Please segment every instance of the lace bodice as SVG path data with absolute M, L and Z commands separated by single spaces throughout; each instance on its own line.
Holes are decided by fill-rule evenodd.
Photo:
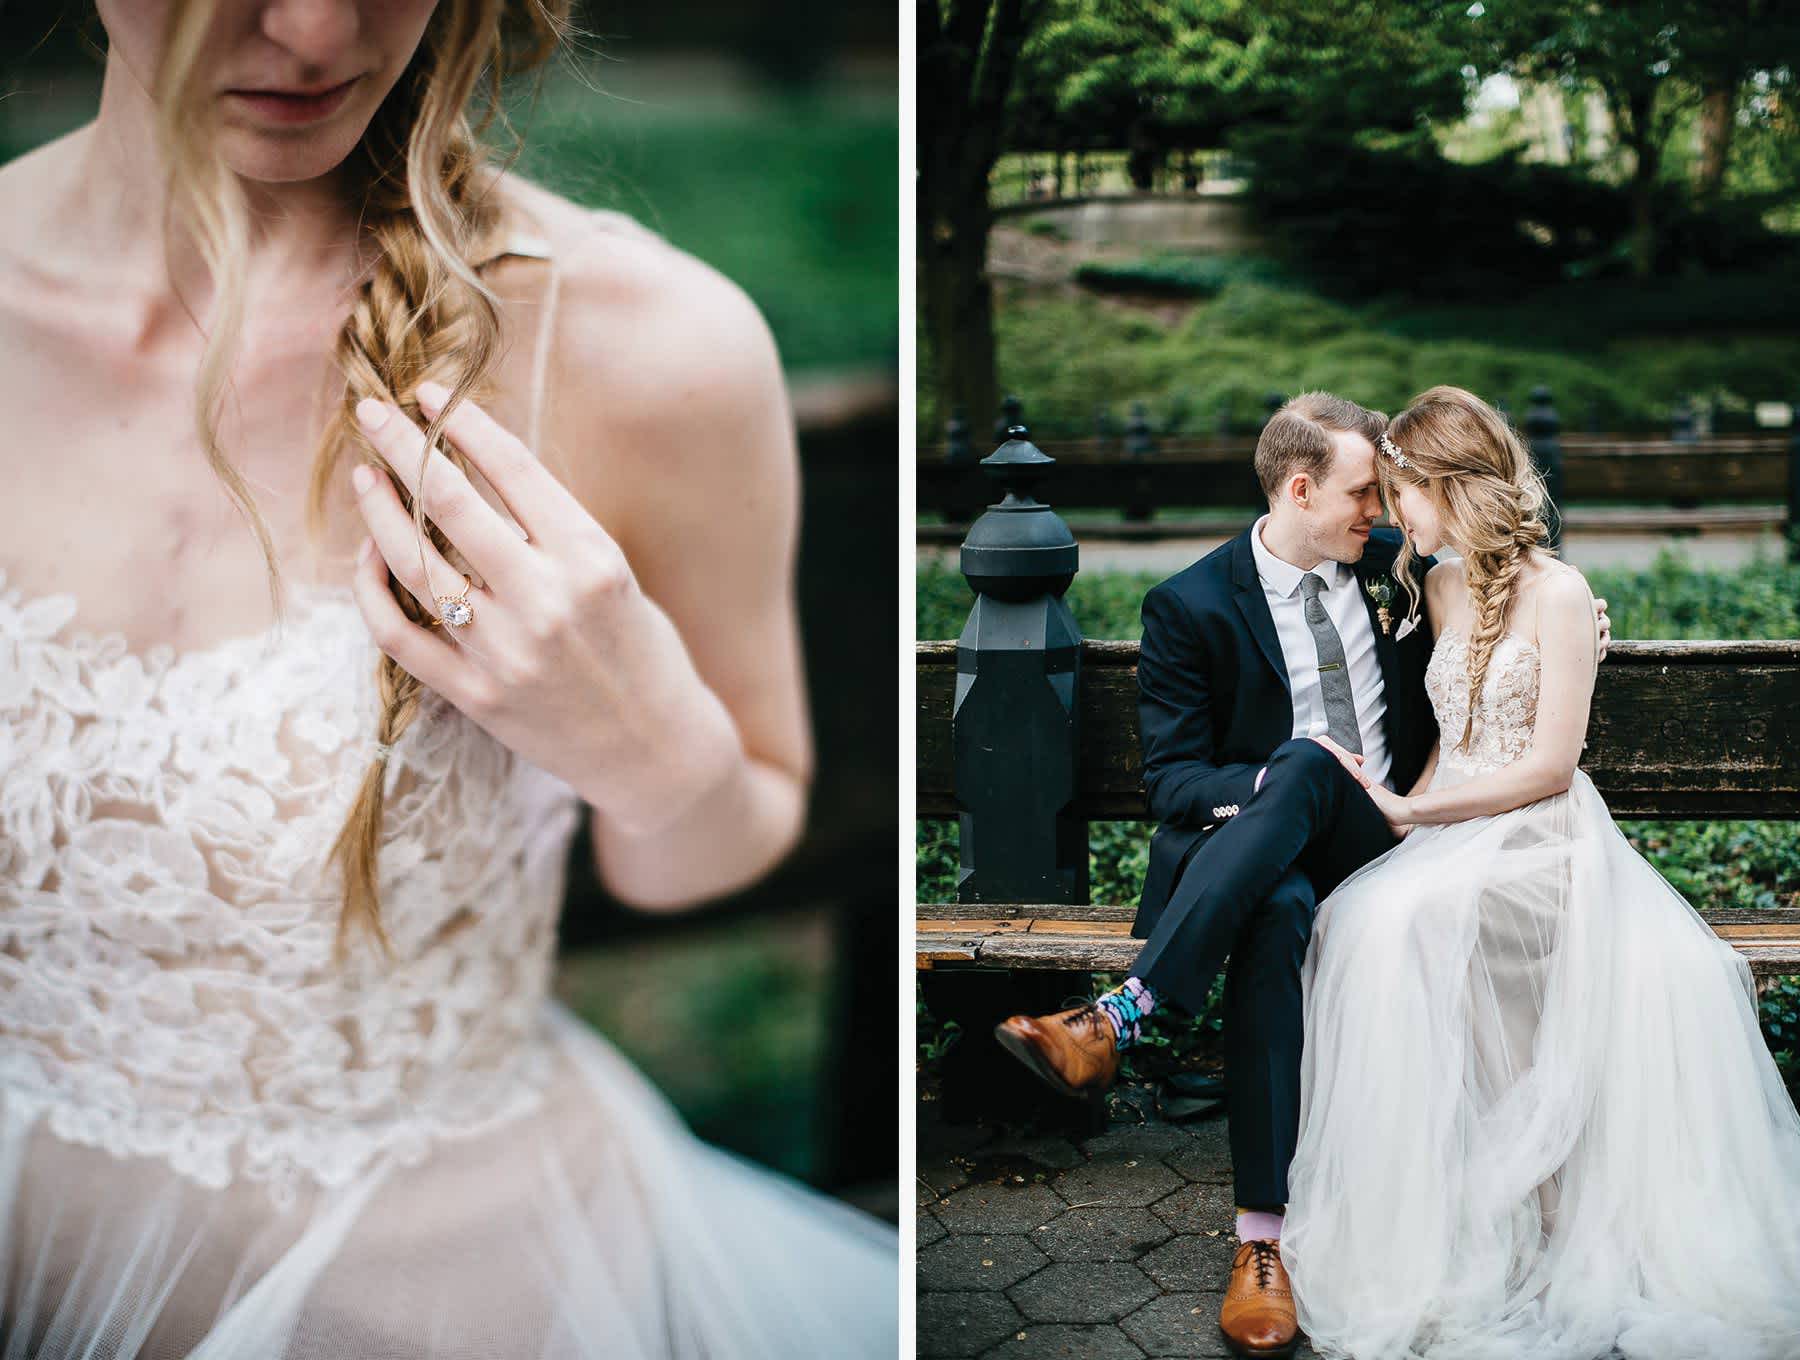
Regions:
M 288 628 L 196 650 L 131 652 L 120 635 L 92 636 L 71 628 L 78 604 L 70 595 L 27 597 L 0 574 L 0 1080 L 61 1137 L 121 1154 L 157 1156 L 209 1186 L 248 1176 L 288 1203 L 301 1178 L 340 1185 L 384 1152 L 415 1163 L 436 1137 L 475 1133 L 535 1106 L 549 1069 L 538 1013 L 549 984 L 566 857 L 581 802 L 564 782 L 521 760 L 434 693 L 391 752 L 379 868 L 383 916 L 396 953 L 391 964 L 355 929 L 347 966 L 332 960 L 342 880 L 324 861 L 370 760 L 377 715 L 376 648 L 346 585 L 290 587 Z
M 1469 713 L 1468 644 L 1460 630 L 1446 625 L 1440 634 L 1426 668 L 1425 685 L 1441 735 L 1437 770 L 1432 783 L 1454 782 L 1501 768 L 1522 756 L 1531 746 L 1536 722 L 1540 671 L 1538 650 L 1535 645 L 1514 632 L 1503 633 L 1493 649 L 1467 751 L 1457 749 Z

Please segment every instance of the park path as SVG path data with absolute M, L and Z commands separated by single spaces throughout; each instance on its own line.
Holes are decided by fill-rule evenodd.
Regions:
M 1139 1360 L 1149 1357 L 1230 1357 L 1216 1322 L 1237 1241 L 1232 1233 L 1234 1209 L 1225 1120 L 1216 1116 L 1189 1124 L 1117 1121 L 1099 1136 L 1080 1142 L 1058 1136 L 1015 1136 L 985 1125 L 948 1125 L 939 1118 L 936 1101 L 919 1103 L 917 1354 L 921 1357 L 978 1357 L 982 1360 Z M 1113 1101 L 1114 1110 L 1137 1116 L 1133 1101 Z M 1317 1360 L 1304 1341 L 1294 1354 L 1301 1360 Z
M 1665 546 L 1679 551 L 1695 568 L 1730 569 L 1748 565 L 1759 551 L 1766 557 L 1779 558 L 1783 551 L 1780 537 L 1772 532 L 1757 534 L 1734 532 L 1684 536 L 1569 533 L 1563 545 L 1562 557 L 1582 569 L 1646 570 Z M 1150 542 L 1082 541 L 1079 549 L 1081 569 L 1155 572 L 1166 575 L 1181 570 L 1227 540 L 1220 538 L 1182 538 Z M 957 545 L 922 544 L 917 548 L 919 563 L 941 562 L 954 568 L 959 558 Z
M 1232 1355 L 1216 1324 L 1237 1242 L 1226 1122 L 1221 1113 L 1178 1123 L 1157 1119 L 1154 1088 L 1134 1083 L 1117 1088 L 1108 1101 L 1114 1119 L 1101 1135 L 1080 1141 L 1051 1134 L 1019 1135 L 983 1124 L 947 1125 L 929 1093 L 918 1102 L 917 1247 L 917 1356 L 922 1360 L 1224 1360 Z M 1293 1360 L 1320 1360 L 1303 1336 Z

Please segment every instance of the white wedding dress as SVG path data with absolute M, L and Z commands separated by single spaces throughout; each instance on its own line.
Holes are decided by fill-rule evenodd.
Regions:
M 353 935 L 349 966 L 331 961 L 340 891 L 324 859 L 371 757 L 378 653 L 346 586 L 299 588 L 288 629 L 191 651 L 129 652 L 123 639 L 75 632 L 73 596 L 29 596 L 0 576 L 0 1356 L 7 1360 L 451 1360 L 893 1356 L 898 1331 L 897 1233 L 889 1226 L 699 1142 L 615 1049 L 549 996 L 566 857 L 583 805 L 566 784 L 519 759 L 435 694 L 392 751 L 380 876 L 394 965 Z
M 1580 1360 L 1617 1354 L 1641 1360 L 1788 1360 L 1800 1355 L 1800 1122 L 1761 1036 L 1749 967 L 1625 840 L 1585 771 L 1566 792 L 1499 815 L 1421 828 L 1343 882 L 1320 906 L 1304 967 L 1305 1023 L 1300 1134 L 1281 1245 L 1303 1327 L 1321 1354 L 1371 1360 Z M 1493 654 L 1468 752 L 1443 749 L 1431 787 L 1448 787 L 1511 763 L 1531 747 L 1539 682 L 1538 654 L 1529 642 L 1507 633 Z M 1428 664 L 1427 687 L 1441 733 L 1461 734 L 1467 709 L 1466 639 L 1447 627 Z

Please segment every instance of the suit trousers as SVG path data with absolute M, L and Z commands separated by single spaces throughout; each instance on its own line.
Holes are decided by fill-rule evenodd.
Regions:
M 1241 1206 L 1277 1209 L 1287 1201 L 1287 1171 L 1297 1142 L 1303 1017 L 1301 973 L 1317 903 L 1350 874 L 1398 843 L 1373 801 L 1331 752 L 1310 737 L 1287 741 L 1272 755 L 1261 789 L 1200 845 L 1185 868 L 1131 972 L 1158 994 L 1194 1014 L 1204 1011 L 1213 980 L 1227 960 L 1224 1027 L 1229 1099 L 1229 1128 L 1237 1201 Z

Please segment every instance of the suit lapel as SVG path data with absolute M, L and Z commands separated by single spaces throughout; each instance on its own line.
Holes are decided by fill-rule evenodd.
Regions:
M 1373 561 L 1367 550 L 1353 567 L 1358 590 L 1368 614 L 1375 641 L 1378 663 L 1384 682 L 1386 705 L 1384 726 L 1390 752 L 1395 750 L 1396 734 L 1401 728 L 1406 691 L 1399 668 L 1398 644 L 1391 631 L 1384 633 L 1380 623 L 1378 606 L 1367 588 L 1369 583 L 1388 575 L 1391 562 Z M 1404 592 L 1395 581 L 1393 587 L 1395 597 L 1389 606 L 1390 619 L 1395 628 L 1403 612 Z
M 1244 617 L 1253 636 L 1288 697 L 1291 707 L 1292 699 L 1288 669 L 1250 545 L 1249 533 L 1254 531 L 1254 527 L 1233 541 L 1232 574 L 1236 590 L 1235 603 Z

